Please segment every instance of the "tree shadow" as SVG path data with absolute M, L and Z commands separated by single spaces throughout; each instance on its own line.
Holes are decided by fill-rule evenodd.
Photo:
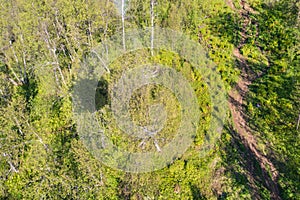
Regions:
M 268 172 L 267 172 L 261 168 L 259 162 L 256 158 L 256 155 L 252 151 L 248 145 L 244 138 L 241 138 L 240 134 L 237 133 L 231 125 L 226 125 L 225 130 L 230 134 L 231 138 L 231 142 L 224 147 L 225 153 L 222 157 L 222 159 L 225 164 L 228 171 L 231 174 L 231 178 L 234 179 L 237 184 L 247 186 L 243 189 L 249 190 L 251 194 L 253 199 L 264 199 L 268 198 L 268 195 L 266 196 L 265 192 L 270 186 L 263 177 L 269 176 Z
M 289 193 L 298 194 L 300 179 L 297 172 L 299 167 L 299 162 L 297 165 L 297 155 L 299 151 L 297 148 L 297 139 L 294 138 L 297 131 L 295 122 L 299 113 L 292 109 L 299 107 L 299 100 L 297 104 L 293 99 L 296 90 L 295 85 L 299 77 L 284 75 L 269 74 L 255 81 L 249 88 L 250 91 L 247 97 L 248 101 L 253 105 L 260 105 L 259 107 L 255 107 L 252 116 L 249 117 L 249 124 L 251 124 L 251 128 L 258 132 L 265 144 L 267 156 L 281 173 L 279 178 L 284 184 L 280 183 L 286 188 L 280 190 L 283 197 L 289 197 Z M 276 141 L 276 144 L 268 144 L 271 136 L 272 141 Z M 286 107 L 289 105 L 294 105 L 290 108 Z M 248 116 L 252 113 L 247 112 Z M 261 123 L 266 121 L 269 123 Z M 273 113 L 279 113 L 276 115 Z
M 244 72 L 247 80 L 254 81 L 254 84 L 249 86 L 249 90 L 250 94 L 237 85 L 236 90 L 254 106 L 254 119 L 244 105 L 232 98 L 229 99 L 231 103 L 240 108 L 243 116 L 247 121 L 252 129 L 264 135 L 266 130 L 266 126 L 268 126 L 273 138 L 277 140 L 283 140 L 281 144 L 275 145 L 268 141 L 268 138 L 260 137 L 265 144 L 268 152 L 267 158 L 272 161 L 280 172 L 280 181 L 285 183 L 280 183 L 280 186 L 291 184 L 292 186 L 286 188 L 293 190 L 295 195 L 299 184 L 299 179 L 296 175 L 298 166 L 297 161 L 290 158 L 285 158 L 285 163 L 281 158 L 286 156 L 280 155 L 281 149 L 294 148 L 289 146 L 296 143 L 292 139 L 291 135 L 294 135 L 290 124 L 298 115 L 291 114 L 292 110 L 287 108 L 292 97 L 292 93 L 296 91 L 292 87 L 291 77 L 285 76 L 291 65 L 298 65 L 290 63 L 289 58 L 289 49 L 295 46 L 296 41 L 295 37 L 297 24 L 298 9 L 295 1 L 274 1 L 271 3 L 263 3 L 254 6 L 257 12 L 242 12 L 242 16 L 231 13 L 221 13 L 215 18 L 211 20 L 211 25 L 216 30 L 213 34 L 228 41 L 241 51 L 241 42 L 243 38 L 243 45 L 248 45 L 254 49 L 258 49 L 258 53 L 264 56 L 267 60 L 267 64 L 262 62 L 258 57 L 251 53 L 243 56 L 243 61 L 237 57 L 237 67 Z M 257 175 L 269 176 L 267 171 L 261 169 L 259 165 L 255 167 L 259 161 L 255 159 L 253 152 L 234 130 L 231 126 L 227 126 L 228 131 L 232 137 L 232 144 L 239 148 L 238 152 L 244 156 L 237 156 L 234 160 L 241 160 L 242 166 L 254 177 L 254 181 L 266 188 L 270 188 L 269 178 L 265 180 L 260 179 Z M 289 197 L 287 192 L 279 187 L 281 197 Z M 243 18 L 248 18 L 248 24 L 243 24 Z M 279 133 L 286 136 L 274 136 Z M 282 78 L 282 82 L 277 80 Z M 228 150 L 228 154 L 233 153 Z M 230 162 L 228 159 L 224 162 Z M 291 181 L 295 183 L 286 183 Z M 263 98 L 264 102 L 260 102 Z M 276 113 L 277 117 L 273 117 Z M 256 118 L 255 115 L 260 115 Z
M 103 78 L 101 78 L 98 83 L 95 94 L 95 102 L 96 110 L 100 110 L 102 108 L 106 105 L 110 103 L 109 97 L 108 86 L 108 81 Z
M 199 188 L 200 187 L 198 187 L 195 185 L 190 185 L 190 188 L 192 192 L 193 199 L 196 200 L 203 200 L 208 199 L 204 197 L 201 192 Z

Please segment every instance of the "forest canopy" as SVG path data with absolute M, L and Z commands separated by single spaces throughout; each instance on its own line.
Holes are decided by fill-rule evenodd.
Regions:
M 160 0 L 121 0 L 117 1 L 105 0 L 16 0 L 12 1 L 0 0 L 0 145 L 0 199 L 300 199 L 300 181 L 299 133 L 300 127 L 300 74 L 299 69 L 300 3 L 296 0 L 275 1 L 267 0 L 188 0 L 182 1 Z M 187 150 L 162 169 L 145 173 L 132 173 L 114 169 L 104 164 L 90 152 L 79 134 L 79 126 L 74 117 L 74 104 L 72 94 L 82 66 L 92 51 L 117 34 L 121 35 L 120 50 L 130 49 L 126 34 L 136 29 L 149 31 L 149 48 L 128 52 L 114 60 L 108 67 L 110 72 L 98 80 L 95 91 L 95 116 L 114 144 L 127 150 L 137 152 L 158 151 L 173 139 L 183 117 L 182 106 L 170 88 L 154 85 L 144 86 L 134 91 L 129 101 L 130 115 L 134 123 L 145 127 L 153 120 L 164 119 L 165 127 L 159 134 L 160 139 L 139 140 L 122 133 L 112 114 L 112 102 L 111 94 L 117 81 L 124 73 L 139 65 L 153 64 L 167 66 L 178 72 L 189 82 L 196 97 L 198 109 L 190 114 L 191 118 L 199 119 L 194 125 L 197 129 Z M 224 104 L 228 109 L 222 118 L 224 125 L 220 133 L 209 133 L 210 125 L 215 117 L 211 114 L 216 108 L 211 98 L 212 93 L 203 73 L 198 72 L 195 66 L 180 54 L 155 48 L 157 35 L 150 31 L 156 27 L 173 30 L 188 37 L 191 42 L 202 47 L 205 54 L 214 65 L 214 70 L 219 74 L 227 100 Z M 157 112 L 154 119 L 148 108 L 155 104 L 164 105 L 164 111 L 152 109 Z M 214 145 L 205 146 L 208 137 Z

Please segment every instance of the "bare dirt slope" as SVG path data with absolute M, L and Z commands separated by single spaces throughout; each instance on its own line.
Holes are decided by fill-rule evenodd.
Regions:
M 243 22 L 243 25 L 241 33 L 242 38 L 239 45 L 235 49 L 233 53 L 237 60 L 241 73 L 240 79 L 235 87 L 229 94 L 230 101 L 229 105 L 232 115 L 234 126 L 233 134 L 236 134 L 236 137 L 238 137 L 244 146 L 248 153 L 243 156 L 246 161 L 247 170 L 249 173 L 247 177 L 250 183 L 253 190 L 253 199 L 259 199 L 259 196 L 257 192 L 257 188 L 254 183 L 259 179 L 263 184 L 270 192 L 272 199 L 281 199 L 279 195 L 278 184 L 278 176 L 279 174 L 273 163 L 259 150 L 257 140 L 253 134 L 254 132 L 247 124 L 247 117 L 244 111 L 245 100 L 249 85 L 258 77 L 250 68 L 247 64 L 246 60 L 241 53 L 241 49 L 243 46 L 247 38 L 246 27 L 249 22 L 250 22 L 249 13 L 253 13 L 255 12 L 244 0 L 240 1 L 241 9 L 236 9 L 232 1 L 233 0 L 227 0 L 227 4 L 234 10 L 238 12 L 242 18 Z M 255 164 L 252 162 L 258 162 L 259 164 L 262 176 L 257 178 L 257 175 L 255 171 Z

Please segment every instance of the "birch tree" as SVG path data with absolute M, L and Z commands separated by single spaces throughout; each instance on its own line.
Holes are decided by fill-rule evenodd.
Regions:
M 150 0 L 150 10 L 151 26 L 151 54 L 153 57 L 154 42 L 154 26 L 155 12 L 154 13 L 155 0 Z
M 122 21 L 122 25 L 123 41 L 123 48 L 125 52 L 126 49 L 126 41 L 125 37 L 126 39 L 125 32 L 125 0 L 122 0 L 121 11 Z

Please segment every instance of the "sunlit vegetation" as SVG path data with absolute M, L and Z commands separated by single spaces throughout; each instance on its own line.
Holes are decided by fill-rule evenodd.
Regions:
M 187 0 L 183 1 L 155 0 L 152 8 L 149 0 L 131 0 L 126 3 L 123 24 L 122 18 L 113 1 L 105 0 L 78 1 L 74 0 L 18 0 L 12 1 L 0 0 L 0 106 L 0 199 L 251 199 L 257 197 L 264 199 L 270 199 L 270 192 L 259 178 L 262 172 L 256 160 L 244 159 L 251 156 L 234 130 L 230 112 L 228 112 L 225 127 L 217 144 L 202 157 L 201 152 L 205 134 L 209 129 L 211 105 L 208 89 L 202 79 L 202 75 L 188 62 L 175 53 L 161 50 L 154 53 L 149 49 L 127 53 L 110 64 L 111 74 L 107 74 L 100 80 L 95 95 L 98 120 L 105 123 L 108 134 L 115 144 L 132 151 L 153 151 L 157 150 L 152 141 L 140 148 L 141 140 L 134 140 L 119 130 L 110 113 L 110 92 L 113 85 L 123 72 L 138 65 L 152 63 L 169 66 L 181 73 L 189 81 L 197 96 L 201 115 L 193 145 L 179 158 L 175 159 L 173 163 L 160 170 L 141 174 L 127 173 L 113 169 L 103 164 L 92 155 L 83 144 L 76 130 L 77 126 L 72 115 L 72 100 L 71 93 L 78 69 L 89 51 L 115 34 L 127 29 L 151 27 L 151 16 L 155 26 L 166 27 L 182 32 L 203 46 L 211 60 L 215 63 L 228 93 L 238 83 L 241 68 L 233 52 L 243 42 L 240 52 L 251 71 L 253 81 L 249 88 L 244 110 L 248 125 L 259 142 L 259 150 L 273 162 L 279 172 L 279 192 L 282 199 L 299 199 L 300 183 L 299 133 L 300 107 L 299 36 L 300 4 L 296 0 L 276 1 L 272 2 L 257 0 L 246 1 L 255 12 L 248 12 L 249 23 L 245 25 L 239 10 L 243 8 L 238 0 L 231 1 L 237 10 L 232 9 L 224 0 Z M 165 140 L 157 142 L 162 146 L 172 138 L 180 120 L 180 106 L 171 91 L 161 86 L 146 86 L 134 92 L 130 101 L 130 114 L 134 122 L 144 126 L 151 120 L 147 112 L 150 105 L 158 103 L 165 105 L 168 116 L 165 127 L 160 136 Z M 249 162 L 254 168 L 255 175 L 248 173 Z

